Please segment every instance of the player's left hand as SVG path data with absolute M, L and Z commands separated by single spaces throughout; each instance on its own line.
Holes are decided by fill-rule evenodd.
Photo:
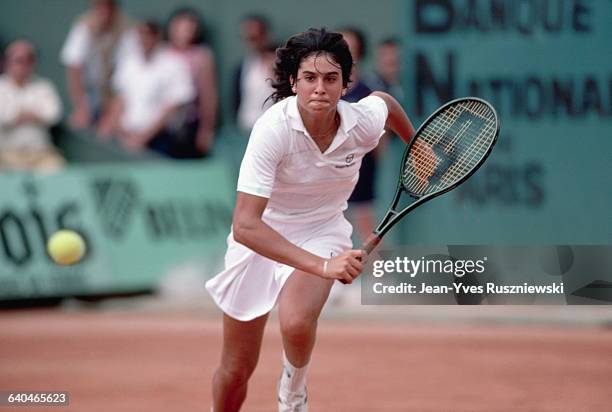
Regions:
M 418 165 L 413 163 L 415 170 L 415 174 L 421 181 L 425 181 L 434 174 L 438 161 L 438 160 L 431 146 L 427 143 L 420 139 L 417 139 L 411 149 L 413 162 L 416 162 L 418 158 Z

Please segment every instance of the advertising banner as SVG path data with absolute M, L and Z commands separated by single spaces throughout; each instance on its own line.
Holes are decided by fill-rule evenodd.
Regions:
M 157 163 L 131 165 L 119 164 L 70 168 L 63 172 L 48 176 L 24 174 L 0 174 L 0 299 L 11 299 L 138 291 L 152 289 L 161 276 L 176 265 L 191 261 L 198 262 L 211 270 L 222 261 L 226 237 L 231 223 L 234 191 L 223 163 L 214 161 L 205 162 Z M 61 228 L 74 230 L 81 234 L 87 244 L 87 253 L 81 262 L 72 266 L 59 266 L 52 262 L 46 251 L 46 242 L 50 235 Z
M 485 0 L 416 0 L 407 4 L 406 31 L 404 38 L 406 70 L 404 83 L 408 111 L 417 125 L 443 103 L 457 97 L 472 95 L 489 100 L 497 109 L 502 124 L 499 140 L 488 161 L 465 185 L 415 211 L 404 221 L 405 243 L 514 244 L 612 244 L 612 56 L 609 43 L 612 36 L 612 2 L 607 0 L 527 1 Z

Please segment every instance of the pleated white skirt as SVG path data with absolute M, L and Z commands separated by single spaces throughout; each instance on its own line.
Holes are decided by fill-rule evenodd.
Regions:
M 205 286 L 215 302 L 228 316 L 241 321 L 248 321 L 267 313 L 274 308 L 283 285 L 295 269 L 262 256 L 234 240 L 232 232 L 227 239 L 227 251 L 225 257 L 225 269 L 214 277 L 206 282 Z M 352 227 L 341 213 L 332 218 L 313 223 L 289 224 L 274 222 L 266 222 L 292 243 L 314 254 L 324 258 L 335 256 L 352 247 L 351 237 Z

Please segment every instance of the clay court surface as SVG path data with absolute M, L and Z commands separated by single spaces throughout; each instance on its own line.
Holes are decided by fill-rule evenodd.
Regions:
M 323 319 L 320 326 L 318 342 L 309 379 L 310 411 L 612 411 L 612 329 L 591 326 L 527 326 L 471 325 L 381 320 Z M 89 311 L 29 310 L 0 312 L 0 390 L 56 390 L 70 392 L 70 407 L 0 407 L 0 410 L 141 411 L 209 411 L 211 398 L 209 383 L 218 359 L 220 344 L 219 315 L 194 311 L 178 313 L 149 313 Z M 268 325 L 261 360 L 252 381 L 244 411 L 275 411 L 275 382 L 280 372 L 280 338 L 276 321 L 272 318 Z

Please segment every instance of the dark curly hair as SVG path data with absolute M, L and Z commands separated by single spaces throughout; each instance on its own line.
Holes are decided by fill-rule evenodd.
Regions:
M 340 33 L 330 32 L 323 28 L 311 28 L 306 31 L 293 36 L 287 40 L 286 44 L 276 50 L 276 57 L 274 71 L 275 78 L 271 84 L 275 91 L 270 97 L 275 103 L 294 94 L 292 90 L 291 78 L 296 79 L 300 64 L 303 60 L 311 55 L 325 53 L 330 55 L 334 63 L 338 64 L 341 69 L 344 87 L 348 86 L 350 75 L 353 65 L 353 60 L 346 42 Z

